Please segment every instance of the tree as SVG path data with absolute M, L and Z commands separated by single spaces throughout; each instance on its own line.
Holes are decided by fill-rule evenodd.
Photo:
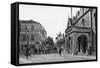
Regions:
M 62 35 L 60 31 L 56 38 L 56 43 L 58 47 L 61 47 L 65 42 L 65 37 L 63 33 Z
M 45 38 L 47 39 L 42 42 L 43 46 L 43 50 L 48 53 L 49 52 L 54 48 L 54 43 L 53 38 L 48 36 L 49 37 Z
M 53 38 L 52 38 L 48 36 L 47 40 L 46 38 L 46 43 L 50 45 L 54 45 L 54 43 Z

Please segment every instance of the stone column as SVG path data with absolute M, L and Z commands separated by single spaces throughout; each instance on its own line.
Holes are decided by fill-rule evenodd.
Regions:
M 73 40 L 72 45 L 72 55 L 76 54 L 75 53 L 75 52 L 76 40 L 74 36 L 73 38 L 72 42 Z
M 77 50 L 76 46 L 77 48 L 77 42 L 76 44 L 77 40 L 77 36 L 76 35 L 78 34 L 74 33 L 74 36 L 72 42 L 72 47 L 73 51 L 72 49 L 72 54 L 75 55 Z

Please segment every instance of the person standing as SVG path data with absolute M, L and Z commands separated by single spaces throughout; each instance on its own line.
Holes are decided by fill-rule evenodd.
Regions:
M 29 49 L 30 50 L 31 49 L 27 48 L 26 51 L 25 55 L 27 59 L 30 55 Z
M 62 49 L 62 48 L 59 48 L 59 54 L 61 57 Z

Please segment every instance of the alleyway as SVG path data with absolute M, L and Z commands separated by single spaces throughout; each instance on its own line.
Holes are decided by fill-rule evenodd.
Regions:
M 96 57 L 94 56 L 74 56 L 67 54 L 62 54 L 62 56 L 59 56 L 59 54 L 44 54 L 40 55 L 32 55 L 28 58 L 27 58 L 24 56 L 20 56 L 19 61 L 20 64 L 27 63 L 34 63 L 47 62 L 51 62 L 64 61 L 68 61 L 81 60 L 90 60 L 88 59 L 92 60 L 90 59 L 96 59 Z

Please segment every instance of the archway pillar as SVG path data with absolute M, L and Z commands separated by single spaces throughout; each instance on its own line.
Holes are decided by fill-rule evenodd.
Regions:
M 92 43 L 91 39 L 92 40 L 91 36 L 92 35 L 88 34 L 88 42 L 87 51 L 87 55 L 91 54 L 90 53 L 90 46 L 92 46 L 91 42 Z
M 75 34 L 74 35 L 74 36 L 72 40 L 73 41 L 72 44 L 72 55 L 75 55 L 76 53 L 76 44 L 77 46 L 76 41 L 77 40 Z

